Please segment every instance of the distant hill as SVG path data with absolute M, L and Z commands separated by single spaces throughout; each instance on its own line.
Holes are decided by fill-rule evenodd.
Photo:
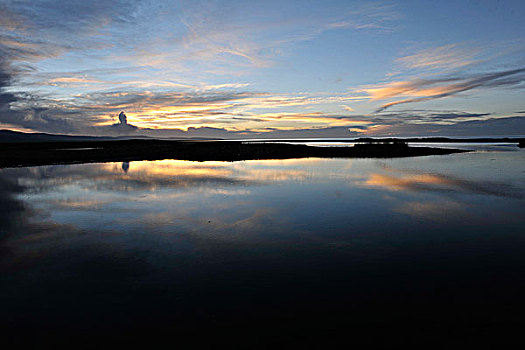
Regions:
M 86 141 L 107 140 L 112 138 L 104 137 L 80 136 L 59 135 L 42 133 L 27 133 L 8 130 L 0 130 L 0 143 L 7 143 L 30 142 L 43 142 L 72 141 Z
M 41 133 L 27 133 L 8 130 L 0 130 L 0 143 L 16 143 L 51 142 L 82 142 L 91 141 L 136 140 L 144 139 L 149 140 L 185 140 L 189 141 L 208 140 L 222 140 L 221 138 L 203 137 L 182 137 L 178 135 L 173 137 L 156 137 L 139 135 L 129 136 L 76 136 Z M 245 141 L 262 142 L 270 142 L 274 141 L 287 142 L 311 142 L 315 141 L 332 142 L 395 142 L 399 141 L 408 142 L 431 142 L 435 143 L 454 142 L 470 143 L 473 142 L 511 142 L 520 143 L 520 147 L 524 147 L 525 138 L 521 137 L 500 137 L 497 136 L 493 137 L 404 137 L 386 138 L 384 137 L 368 138 L 284 138 L 280 139 L 260 138 L 245 139 Z
M 140 135 L 128 136 L 76 136 L 41 133 L 29 133 L 6 130 L 0 130 L 0 143 L 22 143 L 45 142 L 74 142 L 97 141 L 127 140 L 134 139 L 136 140 L 141 139 L 173 140 L 212 140 L 216 138 L 196 137 L 192 138 L 188 137 L 153 137 Z
M 101 136 L 103 137 L 91 136 L 80 136 L 62 135 L 42 133 L 27 133 L 8 130 L 0 130 L 0 143 L 18 143 L 25 142 L 23 143 L 40 142 L 60 142 L 93 141 L 125 140 L 128 139 L 148 139 L 149 137 L 142 136 L 128 137 L 130 136 L 119 137 Z

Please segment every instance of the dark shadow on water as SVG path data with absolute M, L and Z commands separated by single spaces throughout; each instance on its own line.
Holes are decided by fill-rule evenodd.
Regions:
M 4 234 L 7 229 L 11 227 L 13 223 L 20 221 L 25 209 L 24 203 L 15 196 L 23 192 L 25 188 L 12 179 L 0 172 L 0 233 Z

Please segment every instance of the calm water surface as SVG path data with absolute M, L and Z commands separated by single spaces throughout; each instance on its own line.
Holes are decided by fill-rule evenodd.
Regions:
M 71 335 L 89 337 L 127 335 L 147 330 L 156 334 L 210 334 L 263 339 L 338 333 L 351 334 L 369 331 L 396 339 L 411 339 L 416 335 L 425 335 L 446 343 L 449 335 L 469 340 L 493 336 L 507 339 L 524 326 L 525 238 L 525 151 L 505 146 L 505 150 L 488 150 L 465 154 L 397 159 L 306 159 L 230 162 L 193 162 L 173 160 L 0 169 L 0 326 L 10 335 L 30 336 L 43 341 Z

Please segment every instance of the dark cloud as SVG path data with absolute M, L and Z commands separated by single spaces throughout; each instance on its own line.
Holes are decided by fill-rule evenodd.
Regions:
M 367 131 L 361 135 L 372 136 L 462 136 L 525 135 L 525 116 L 493 116 L 488 113 L 472 113 L 461 111 L 417 110 L 402 110 L 404 111 L 367 115 L 342 116 L 345 120 L 356 123 L 349 128 Z
M 511 135 L 520 136 L 525 135 L 525 117 L 519 116 L 512 116 L 514 117 L 494 118 L 483 120 L 473 120 L 459 121 L 452 124 L 424 124 L 392 123 L 384 128 L 376 130 L 370 129 L 367 135 L 374 136 L 454 136 L 513 136 Z
M 120 124 L 122 124 L 126 125 L 127 123 L 127 118 L 126 114 L 122 111 L 123 112 L 120 112 L 118 117 L 119 119 Z
M 283 130 L 268 128 L 267 127 L 266 132 L 262 132 L 252 133 L 251 137 L 264 138 L 325 138 L 346 138 L 362 136 L 358 132 L 350 131 L 349 128 L 350 127 L 342 126 L 340 127 L 316 128 L 307 129 L 287 130 Z
M 9 48 L 0 41 L 0 115 L 5 113 L 10 103 L 15 101 L 16 97 L 11 93 L 5 92 L 5 89 L 9 87 L 13 79 L 15 73 L 11 67 L 9 59 L 11 55 Z
M 71 116 L 72 112 L 59 103 L 54 104 L 34 92 L 9 92 L 8 88 L 15 86 L 21 73 L 34 70 L 33 63 L 44 58 L 55 57 L 68 50 L 85 50 L 91 47 L 99 47 L 111 45 L 106 36 L 91 35 L 110 23 L 132 23 L 134 18 L 142 15 L 138 1 L 105 1 L 99 0 L 87 1 L 79 0 L 63 1 L 43 0 L 39 1 L 19 0 L 15 1 L 5 0 L 0 5 L 0 123 L 47 132 L 64 133 L 75 133 L 83 130 L 88 121 L 83 121 L 83 114 L 76 112 L 79 122 L 71 123 L 67 115 Z
M 29 0 L 5 0 L 3 8 L 16 18 L 17 22 L 22 24 L 17 27 L 23 26 L 25 30 L 41 31 L 48 35 L 53 34 L 57 35 L 54 40 L 67 39 L 68 35 L 79 33 L 84 33 L 93 29 L 101 27 L 110 22 L 116 22 L 131 23 L 138 16 L 142 14 L 139 11 L 140 1 L 118 0 L 111 1 L 97 0 L 92 0 L 88 1 L 80 0 L 59 1 L 55 0 L 41 0 L 37 1 Z
M 222 128 L 208 127 L 189 127 L 187 131 L 176 129 L 149 129 L 139 128 L 134 135 L 138 135 L 161 138 L 196 138 L 219 139 L 238 139 L 261 138 L 271 138 L 275 139 L 284 138 L 345 138 L 361 136 L 360 134 L 354 131 L 350 131 L 348 127 L 335 127 L 306 129 L 288 130 L 280 130 L 276 128 L 267 128 L 255 131 L 251 130 L 243 130 L 235 131 Z M 100 134 L 113 135 L 119 135 L 124 134 L 113 126 L 107 127 L 98 127 L 97 131 L 100 136 Z M 358 126 L 357 129 L 362 128 Z
M 329 118 L 349 121 L 351 129 L 361 129 L 366 130 L 376 126 L 391 126 L 396 125 L 419 124 L 421 128 L 424 125 L 441 124 L 445 123 L 452 124 L 464 121 L 471 120 L 490 119 L 490 113 L 472 113 L 460 111 L 443 111 L 421 110 L 406 110 L 404 111 L 366 115 L 332 116 Z
M 459 122 L 471 119 L 478 119 L 490 116 L 490 113 L 472 113 L 457 111 L 447 111 L 443 112 L 435 111 L 427 111 L 422 110 L 418 111 L 403 111 L 390 113 L 386 113 L 379 115 L 373 115 L 366 120 L 376 124 L 389 125 L 419 123 L 431 124 L 444 122 L 453 123 Z
M 99 115 L 118 113 L 123 109 L 129 110 L 158 109 L 165 107 L 171 107 L 217 103 L 226 103 L 244 99 L 257 95 L 253 93 L 243 92 L 214 91 L 210 92 L 153 92 L 119 91 L 112 91 L 77 95 L 68 101 L 62 101 L 35 94 L 0 94 L 0 101 L 5 100 L 4 104 L 0 106 L 0 122 L 17 126 L 46 132 L 71 134 L 78 133 L 92 135 L 119 135 L 139 131 L 148 132 L 149 129 L 139 129 L 135 126 L 128 123 L 119 122 L 109 127 L 97 127 L 92 125 L 100 122 Z M 211 109 L 199 113 L 203 115 L 216 116 L 225 114 L 218 105 L 216 109 Z M 5 86 L 10 86 L 8 78 Z
M 132 107 L 138 105 L 144 108 L 150 107 L 155 108 L 169 106 L 171 107 L 182 106 L 189 104 L 197 104 L 227 102 L 256 96 L 259 94 L 248 92 L 219 91 L 203 92 L 182 92 L 178 91 L 150 92 L 127 90 L 122 91 L 118 90 L 101 92 L 85 94 L 77 96 L 79 103 L 83 103 L 82 108 L 102 109 L 117 108 L 120 106 Z
M 34 130 L 38 130 L 42 132 L 72 134 L 77 133 L 82 130 L 76 125 L 65 118 L 59 117 L 56 115 L 67 114 L 56 110 L 50 110 L 46 108 L 41 108 L 35 107 L 22 110 L 14 110 L 10 108 L 9 104 L 6 104 L 0 107 L 0 122 L 20 127 Z
M 121 111 L 118 116 L 119 122 L 111 126 L 113 130 L 120 134 L 127 134 L 135 132 L 138 128 L 134 125 L 128 124 L 126 114 L 122 111 Z

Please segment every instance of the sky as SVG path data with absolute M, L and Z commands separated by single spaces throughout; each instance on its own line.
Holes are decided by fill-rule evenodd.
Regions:
M 307 137 L 436 136 L 470 136 L 525 135 L 525 0 L 495 1 L 347 1 L 266 1 L 70 0 L 1 0 L 0 5 L 0 129 L 78 135 L 143 135 L 164 137 L 274 138 Z

